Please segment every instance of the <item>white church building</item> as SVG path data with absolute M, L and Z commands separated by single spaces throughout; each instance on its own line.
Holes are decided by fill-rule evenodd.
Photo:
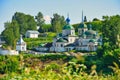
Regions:
M 64 52 L 72 50 L 83 51 L 96 51 L 98 46 L 98 45 L 102 45 L 102 39 L 98 34 L 96 31 L 92 30 L 92 25 L 90 24 L 87 26 L 84 22 L 83 17 L 83 13 L 82 15 L 82 21 L 78 27 L 78 35 L 75 34 L 75 30 L 73 26 L 71 24 L 70 26 L 70 21 L 69 16 L 66 20 L 67 24 L 63 27 L 62 33 L 59 33 L 53 40 L 51 47 L 48 47 L 49 48 L 45 50 L 47 50 L 53 52 Z M 42 47 L 39 47 L 40 50 L 38 51 L 42 51 L 43 48 L 48 48 L 46 47 L 44 47 L 44 46 Z

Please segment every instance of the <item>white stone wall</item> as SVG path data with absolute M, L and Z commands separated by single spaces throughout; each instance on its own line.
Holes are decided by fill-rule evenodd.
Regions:
M 76 39 L 77 38 L 73 36 L 69 36 L 68 38 L 67 36 L 68 42 L 69 43 L 74 43 Z
M 33 33 L 26 32 L 25 37 L 28 38 L 38 38 L 38 34 L 31 34 Z
M 65 47 L 66 51 L 69 51 L 74 49 L 74 47 Z
M 26 45 L 16 45 L 16 50 L 19 51 L 26 51 Z
M 18 55 L 19 54 L 18 51 L 12 50 L 6 50 L 0 49 L 0 54 L 5 55 Z
M 55 45 L 54 50 L 57 52 L 64 52 L 65 51 L 65 47 L 63 46 L 67 45 L 67 43 L 61 42 L 57 42 Z
M 62 33 L 63 36 L 70 35 L 75 35 L 75 30 L 73 29 L 69 30 L 65 29 L 67 30 L 63 30 Z
M 38 38 L 38 34 L 30 34 L 30 36 L 28 37 L 33 38 Z

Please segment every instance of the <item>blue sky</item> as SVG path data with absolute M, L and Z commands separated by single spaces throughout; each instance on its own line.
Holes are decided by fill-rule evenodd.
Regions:
M 65 18 L 67 17 L 67 13 L 69 13 L 71 21 L 71 24 L 77 23 L 81 22 L 81 13 L 83 9 L 83 11 L 85 16 L 87 16 L 88 21 L 89 21 L 96 17 L 97 18 L 101 19 L 103 15 L 110 15 L 108 16 L 113 15 L 120 14 L 120 8 L 119 3 L 120 5 L 120 0 L 0 0 L 0 32 L 3 31 L 4 27 L 4 22 L 11 21 L 11 19 L 15 12 L 22 12 L 26 14 L 29 14 L 35 16 L 39 11 L 43 13 L 45 17 L 47 15 L 51 17 L 52 17 L 53 13 L 57 13 L 61 15 L 65 16 Z

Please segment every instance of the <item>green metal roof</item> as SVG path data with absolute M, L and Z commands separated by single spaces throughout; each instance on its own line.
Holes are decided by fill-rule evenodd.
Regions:
M 96 42 L 96 40 L 95 39 L 91 39 L 91 40 L 88 41 L 90 42 Z
M 74 29 L 74 27 L 72 25 L 68 24 L 67 24 L 63 27 L 63 31 L 65 29 Z
M 55 42 L 66 42 L 68 41 L 62 38 L 59 39 Z
M 87 35 L 95 35 L 96 33 L 96 32 L 92 30 L 88 30 L 84 33 Z
M 77 27 L 80 28 L 87 28 L 87 25 L 84 23 L 79 23 L 81 24 Z
M 44 44 L 40 44 L 39 47 L 44 47 L 46 45 Z

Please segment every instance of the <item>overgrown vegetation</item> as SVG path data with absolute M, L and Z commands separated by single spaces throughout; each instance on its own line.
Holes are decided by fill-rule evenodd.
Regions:
M 72 53 L 67 53 L 70 55 L 65 55 L 64 53 L 60 54 L 56 53 L 56 54 L 46 54 L 41 55 L 25 54 L 21 54 L 17 56 L 13 56 L 5 55 L 6 56 L 1 55 L 0 58 L 0 65 L 1 63 L 0 70 L 0 76 L 1 80 L 18 79 L 18 80 L 25 79 L 34 80 L 38 79 L 55 80 L 71 80 L 75 79 L 75 80 L 79 79 L 92 80 L 100 80 L 98 79 L 107 80 L 111 79 L 113 80 L 117 80 L 120 75 L 119 70 L 120 72 L 119 63 L 120 65 L 119 59 L 120 55 L 118 53 L 120 50 L 117 50 L 113 52 L 116 55 L 107 55 L 102 58 L 98 58 L 97 56 L 87 56 L 89 55 L 82 56 L 82 55 L 78 53 L 79 54 L 74 53 L 74 57 Z M 84 54 L 86 54 L 85 52 Z

